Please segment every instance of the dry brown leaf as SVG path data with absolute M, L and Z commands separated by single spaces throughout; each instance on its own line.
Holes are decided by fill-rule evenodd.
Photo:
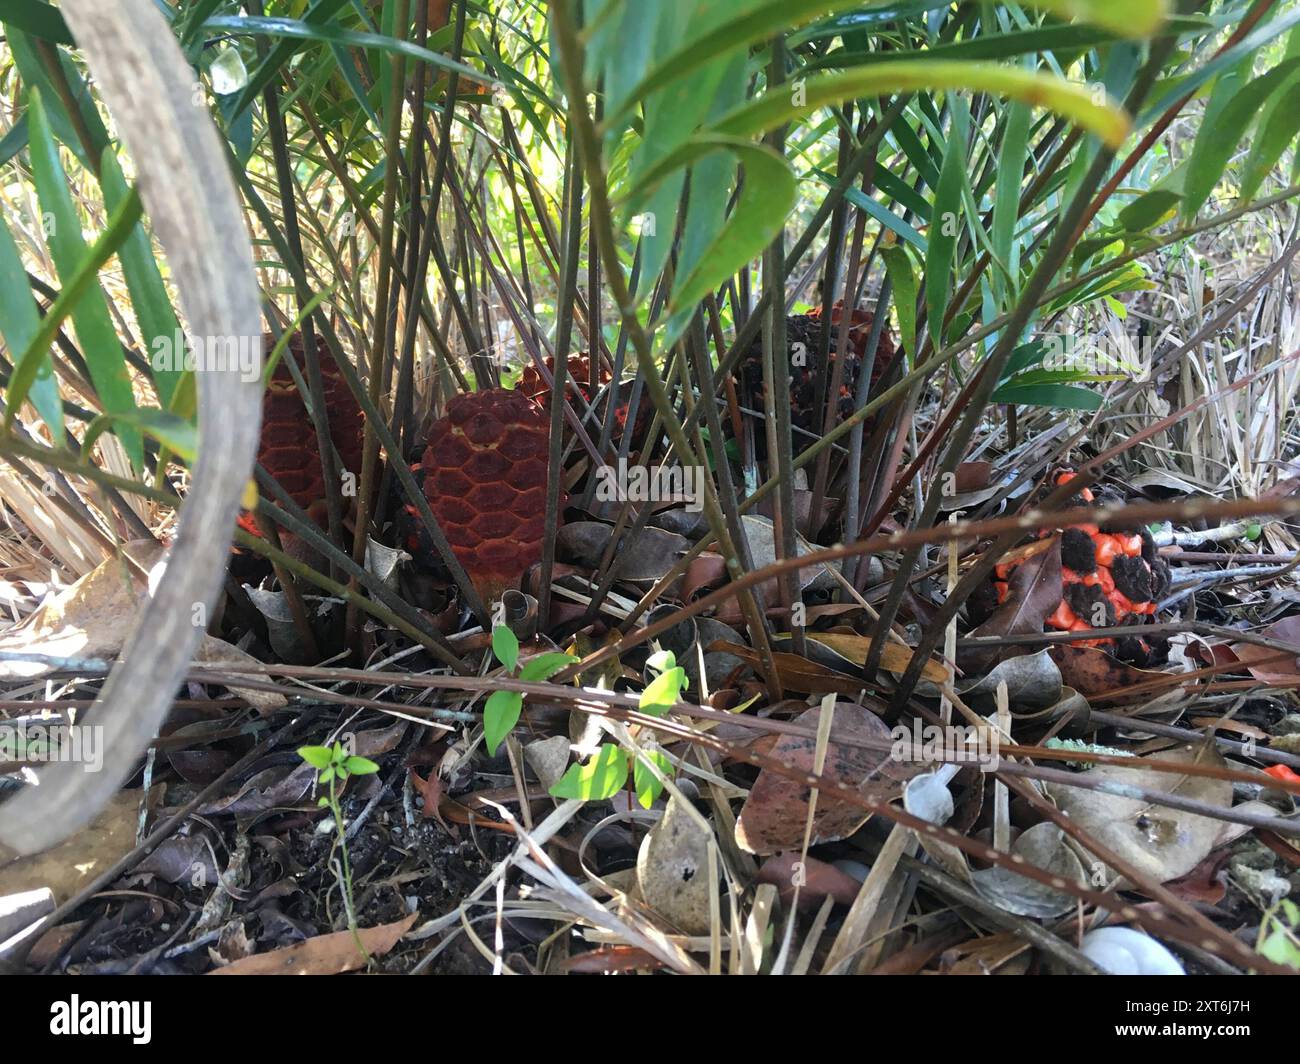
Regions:
M 970 461 L 960 463 L 955 472 L 955 480 L 954 489 L 957 494 L 979 490 L 989 486 L 993 468 L 991 463 L 987 461 Z
M 1254 678 L 1266 683 L 1291 683 L 1300 682 L 1300 657 L 1283 656 L 1285 651 L 1253 644 L 1235 643 L 1231 647 L 1237 658 L 1248 670 Z M 1294 645 L 1300 645 L 1300 616 L 1288 616 L 1275 622 L 1258 634 Z
M 798 904 L 801 911 L 814 911 L 819 908 L 826 896 L 831 896 L 838 905 L 851 906 L 857 897 L 862 885 L 860 881 L 834 865 L 809 856 L 801 856 L 800 852 L 793 851 L 774 855 L 764 862 L 757 875 L 757 882 L 771 884 L 777 887 L 783 904 L 788 907 L 794 900 L 796 876 L 800 883 Z
M 1059 644 L 1050 647 L 1048 652 L 1060 671 L 1063 684 L 1074 689 L 1087 698 L 1149 681 L 1167 675 L 1159 671 L 1139 669 L 1121 661 L 1103 649 Z
M 370 956 L 381 956 L 391 950 L 416 921 L 418 914 L 413 913 L 402 920 L 372 928 L 360 929 L 355 937 L 350 930 L 323 935 L 280 949 L 244 958 L 207 974 L 214 975 L 331 975 L 359 969 L 367 964 L 366 958 L 358 951 L 357 936 Z
M 1053 538 L 1023 560 L 1009 575 L 1007 599 L 996 608 L 990 617 L 970 633 L 971 637 L 1028 635 L 1042 632 L 1047 618 L 1058 608 L 1062 594 L 1061 559 L 1059 538 Z M 1033 649 L 1022 645 L 966 646 L 960 654 L 959 665 L 967 673 L 985 672 L 1007 657 L 1029 652 Z M 1028 546 L 1037 549 L 1037 543 Z
M 677 562 L 690 544 L 683 536 L 652 526 L 646 526 L 634 540 L 624 542 L 619 551 L 620 563 L 619 578 L 623 580 L 653 582 L 664 576 Z M 613 527 L 603 522 L 581 521 L 567 523 L 558 531 L 556 539 L 557 551 L 564 560 L 587 569 L 599 569 L 613 533 Z
M 164 548 L 154 540 L 126 543 L 122 551 L 136 564 L 132 565 L 123 557 L 113 556 L 44 604 L 21 623 L 0 634 L 0 652 L 36 654 L 57 657 L 116 659 L 136 619 L 141 600 L 148 596 L 146 584 L 138 569 L 150 572 L 151 582 L 157 575 Z M 253 663 L 255 659 L 228 643 L 205 635 L 195 655 L 196 662 Z M 0 678 L 36 679 L 52 671 L 52 666 L 36 661 L 0 661 Z M 278 693 L 233 687 L 229 688 L 265 715 L 287 704 L 287 699 Z
M 773 652 L 772 657 L 781 685 L 785 689 L 812 694 L 833 693 L 855 696 L 866 686 L 861 678 L 833 670 L 792 653 Z M 758 652 L 749 647 L 726 640 L 716 640 L 705 649 L 711 652 L 725 651 L 735 656 L 757 670 L 762 671 L 762 659 Z
M 826 646 L 858 667 L 864 665 L 872 643 L 872 638 L 854 633 L 828 632 L 807 633 L 806 638 Z M 882 651 L 881 660 L 882 667 L 891 672 L 904 673 L 909 666 L 914 655 L 910 649 L 892 641 L 887 641 Z M 922 671 L 922 678 L 941 685 L 950 679 L 950 672 L 946 667 L 936 661 L 927 661 Z
M 873 750 L 834 741 L 838 738 L 891 742 L 891 730 L 870 711 L 856 703 L 838 702 L 835 707 L 823 772 L 828 779 L 853 788 L 880 802 L 896 799 L 907 779 L 924 769 L 924 764 L 893 760 L 890 749 Z M 746 851 L 764 855 L 802 848 L 810 798 L 809 788 L 794 780 L 763 769 L 756 780 L 741 810 L 736 827 L 736 841 Z M 812 844 L 837 840 L 854 833 L 869 817 L 860 806 L 820 793 L 813 819 Z M 781 734 L 770 755 L 805 772 L 813 771 L 816 742 L 812 737 Z M 822 712 L 819 706 L 802 713 L 794 723 L 815 732 Z

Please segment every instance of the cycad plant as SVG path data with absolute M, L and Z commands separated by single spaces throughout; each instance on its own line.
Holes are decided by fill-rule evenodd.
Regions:
M 212 535 L 240 552 L 209 551 L 194 585 L 156 623 L 208 628 L 267 657 L 358 665 L 417 646 L 429 668 L 473 680 L 489 633 L 521 609 L 535 632 L 584 658 L 559 678 L 568 681 L 666 631 L 673 609 L 722 586 L 765 705 L 785 696 L 788 655 L 808 656 L 807 609 L 862 609 L 860 679 L 900 713 L 962 607 L 1024 531 L 1001 527 L 927 611 L 914 610 L 916 586 L 941 574 L 931 534 L 953 510 L 986 519 L 1068 454 L 1118 405 L 1160 382 L 1189 348 L 1162 332 L 1155 278 L 1225 226 L 1293 219 L 1300 9 L 1274 1 L 1046 0 L 1031 4 L 808 0 L 163 0 L 122 5 L 130 30 L 190 74 L 192 114 L 176 122 L 219 134 L 213 186 L 235 194 L 253 249 L 196 244 L 236 287 L 256 282 L 262 320 L 227 321 L 230 367 L 246 378 L 241 432 L 264 410 L 290 452 L 310 453 L 320 498 L 306 498 L 280 465 L 245 461 Z M 233 427 L 204 403 L 213 347 L 195 341 L 197 294 L 158 242 L 169 164 L 128 135 L 132 80 L 107 93 L 95 33 L 87 3 L 0 0 L 5 225 L 0 227 L 0 324 L 4 409 L 0 495 L 16 534 L 13 563 L 67 585 L 141 538 L 167 541 L 201 489 L 196 463 L 229 445 Z M 473 565 L 500 506 L 451 476 L 487 450 L 530 465 L 511 490 L 539 491 L 540 559 L 511 581 L 486 581 Z M 538 385 L 539 450 L 513 456 L 488 411 L 481 441 L 450 412 L 457 396 L 515 388 L 526 375 Z M 178 653 L 148 680 L 160 693 L 110 755 L 114 787 L 131 769 L 189 663 Z M 598 497 L 601 470 L 678 471 L 697 491 L 683 517 L 677 498 Z M 799 552 L 904 532 L 896 550 L 853 550 L 815 600 Z M 1016 455 L 1016 482 L 952 503 L 964 471 L 993 455 Z M 1294 243 L 1260 248 L 1254 291 L 1289 266 Z M 604 539 L 584 553 L 560 529 L 604 522 Z M 1101 354 L 1084 340 L 1109 332 L 1152 342 Z M 665 565 L 645 563 L 656 534 L 685 536 Z M 336 433 L 343 408 L 363 435 L 353 461 Z M 1055 509 L 1098 474 L 1091 466 L 1042 502 Z

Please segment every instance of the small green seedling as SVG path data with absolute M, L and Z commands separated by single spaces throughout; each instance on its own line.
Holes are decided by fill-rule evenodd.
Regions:
M 317 781 L 320 786 L 328 786 L 328 794 L 318 797 L 318 807 L 330 809 L 335 822 L 334 845 L 340 855 L 340 861 L 336 863 L 331 853 L 330 864 L 334 871 L 343 900 L 350 930 L 362 955 L 370 959 L 360 940 L 353 901 L 352 878 L 344 831 L 345 827 L 342 810 L 338 800 L 341 786 L 353 775 L 363 775 L 377 773 L 380 767 L 370 759 L 349 753 L 342 743 L 336 741 L 332 746 L 305 746 L 298 749 L 299 756 L 317 771 Z
M 500 624 L 493 629 L 492 646 L 495 657 L 513 678 L 526 682 L 544 682 L 567 665 L 579 660 L 571 655 L 559 652 L 542 653 L 531 658 L 519 667 L 519 641 L 510 628 Z M 501 743 L 517 723 L 522 711 L 523 696 L 520 692 L 502 690 L 489 696 L 484 709 L 484 739 L 491 753 L 495 754 Z
M 332 747 L 316 746 L 305 746 L 298 749 L 299 755 L 308 763 L 318 770 L 318 783 L 330 785 L 331 795 L 336 795 L 335 782 L 345 783 L 350 776 L 372 774 L 379 771 L 379 765 L 364 757 L 349 754 L 341 743 L 335 742 Z M 320 796 L 317 806 L 324 808 L 332 804 L 330 797 Z
M 670 772 L 673 764 L 661 751 L 646 751 L 635 758 L 616 744 L 606 743 L 584 764 L 574 764 L 550 790 L 551 796 L 584 800 L 602 800 L 611 798 L 626 786 L 630 769 L 639 804 L 649 809 L 663 789 L 663 784 L 649 766 L 651 761 L 662 775 Z M 641 711 L 656 717 L 662 716 L 676 704 L 688 682 L 683 668 L 677 665 L 672 651 L 659 651 L 648 660 L 647 665 L 658 674 L 641 695 L 638 706 Z

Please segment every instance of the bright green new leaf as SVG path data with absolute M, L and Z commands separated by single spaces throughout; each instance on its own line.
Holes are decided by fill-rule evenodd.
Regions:
M 576 657 L 565 653 L 555 652 L 547 652 L 536 656 L 523 663 L 519 673 L 519 679 L 528 682 L 539 682 L 547 680 L 568 665 L 578 661 Z
M 648 658 L 646 663 L 647 667 L 657 672 L 662 672 L 676 666 L 675 654 L 669 650 L 659 650 L 653 654 Z
M 684 670 L 680 667 L 674 667 L 666 670 L 658 676 L 646 687 L 639 700 L 639 707 L 642 711 L 659 717 L 678 702 L 681 692 L 687 681 Z
M 349 775 L 364 775 L 378 773 L 379 765 L 370 759 L 357 755 L 351 755 L 343 762 L 343 768 Z
M 648 751 L 642 756 L 637 757 L 633 765 L 633 781 L 638 800 L 642 807 L 649 809 L 664 789 L 664 785 L 647 764 L 651 760 L 663 776 L 671 775 L 672 762 L 662 751 Z
M 501 743 L 518 721 L 522 711 L 523 699 L 520 693 L 512 691 L 495 691 L 489 696 L 484 709 L 484 738 L 490 752 L 494 755 Z
M 552 796 L 591 801 L 611 798 L 621 790 L 627 780 L 628 770 L 628 756 L 619 746 L 607 743 L 601 746 L 594 756 L 584 765 L 573 764 L 560 780 L 553 785 L 549 792 Z
M 495 656 L 498 660 L 509 672 L 513 673 L 517 665 L 519 650 L 519 641 L 511 629 L 504 625 L 499 625 L 494 628 L 492 635 L 492 645 Z
M 333 757 L 332 752 L 328 747 L 320 746 L 306 746 L 298 748 L 297 752 L 302 759 L 318 770 L 324 770 L 331 764 Z

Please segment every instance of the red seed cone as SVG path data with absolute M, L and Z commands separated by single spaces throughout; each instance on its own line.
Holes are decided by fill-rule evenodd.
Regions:
M 1169 587 L 1169 565 L 1158 556 L 1153 539 L 1145 527 L 1123 528 L 1084 523 L 1061 531 L 1062 599 L 1046 621 L 1047 629 L 1081 632 L 1096 628 L 1146 624 L 1156 612 L 1158 602 Z M 1132 636 L 1080 640 L 1071 646 L 1107 647 L 1123 660 L 1145 665 L 1159 655 L 1161 641 L 1136 633 Z M 972 617 L 1007 599 L 1009 577 L 1018 563 L 999 563 L 989 587 L 980 597 L 972 596 Z M 1086 488 L 1066 504 L 1072 509 L 1097 502 L 1093 492 Z M 1050 479 L 1058 486 L 1074 474 L 1065 469 Z
M 590 404 L 612 379 L 610 370 L 601 362 L 593 384 L 592 360 L 586 351 L 568 358 L 569 379 L 565 390 L 571 397 L 575 382 L 586 402 Z M 531 363 L 524 368 L 517 390 L 539 404 L 543 410 L 549 410 L 551 386 L 544 381 L 536 366 Z M 615 442 L 620 441 L 626 426 L 631 388 L 631 381 L 622 381 L 614 407 L 614 425 L 611 437 Z M 652 409 L 649 398 L 643 395 L 639 403 L 632 439 L 638 440 L 648 426 Z M 554 357 L 549 357 L 544 361 L 548 370 L 554 371 Z
M 590 403 L 598 390 L 610 381 L 611 376 L 607 368 L 600 365 L 598 379 L 593 388 L 592 377 L 592 360 L 585 351 L 568 357 L 568 376 L 566 391 L 577 387 L 586 401 Z M 535 365 L 530 362 L 523 370 L 517 390 L 544 408 L 548 408 L 552 390 Z M 554 356 L 545 360 L 546 368 L 553 373 L 555 365 Z
M 262 425 L 257 460 L 301 508 L 323 525 L 325 513 L 323 469 L 314 425 L 285 360 L 291 355 L 306 379 L 305 343 L 300 332 L 291 338 L 285 355 L 278 363 L 262 398 Z M 317 337 L 317 348 L 331 439 L 344 469 L 360 478 L 364 427 L 364 416 L 323 338 Z M 254 534 L 260 534 L 251 514 L 240 517 L 240 525 Z M 264 335 L 264 352 L 268 357 L 274 345 L 274 335 Z
M 486 602 L 498 599 L 505 590 L 518 587 L 526 570 L 541 559 L 544 529 L 550 420 L 540 407 L 516 390 L 492 389 L 457 396 L 448 403 L 446 415 L 433 424 L 421 465 L 426 497 L 457 558 Z
M 789 367 L 792 425 L 816 436 L 821 435 L 824 410 L 816 409 L 817 360 L 821 327 L 821 308 L 815 308 L 810 314 L 786 316 L 787 363 Z M 858 377 L 865 358 L 874 320 L 873 312 L 858 308 L 853 311 L 838 396 L 835 424 L 854 411 Z M 744 404 L 758 410 L 763 410 L 762 339 L 760 335 L 754 342 L 739 366 L 739 380 Z M 897 351 L 887 324 L 881 331 L 871 372 L 871 383 L 874 388 L 896 357 Z M 838 302 L 832 310 L 827 385 L 831 382 L 838 343 L 838 327 L 842 318 L 842 307 Z M 807 436 L 795 435 L 796 453 L 810 442 Z M 756 436 L 760 456 L 766 453 L 765 437 L 761 431 Z M 795 364 L 795 352 L 802 352 L 801 364 Z M 778 369 L 782 357 L 778 354 Z

